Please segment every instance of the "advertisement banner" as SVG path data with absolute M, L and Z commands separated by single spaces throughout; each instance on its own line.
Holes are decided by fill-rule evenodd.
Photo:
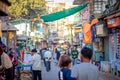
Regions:
M 118 17 L 116 18 L 108 19 L 107 22 L 108 28 L 112 28 L 120 26 L 120 17 Z

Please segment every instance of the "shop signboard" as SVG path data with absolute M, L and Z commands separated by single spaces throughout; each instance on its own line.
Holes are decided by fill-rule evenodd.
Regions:
M 112 28 L 120 26 L 120 17 L 115 18 L 109 19 L 108 18 L 107 23 L 108 28 Z
M 104 34 L 103 25 L 104 24 L 99 24 L 101 25 L 96 26 L 96 34 L 99 35 L 103 35 Z
M 82 31 L 82 29 L 80 28 L 75 28 L 75 33 L 78 33 Z
M 82 40 L 83 40 L 83 33 L 81 33 L 83 32 L 79 33 L 79 39 Z
M 9 39 L 12 39 L 13 37 L 13 33 L 11 32 L 9 32 Z
M 105 27 L 104 28 L 104 24 L 98 24 L 100 25 L 96 25 L 96 35 L 99 36 L 106 36 L 107 35 L 107 31 Z

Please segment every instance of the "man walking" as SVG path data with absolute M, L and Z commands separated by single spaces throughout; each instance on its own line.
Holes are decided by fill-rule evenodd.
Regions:
M 46 51 L 44 55 L 46 66 L 46 70 L 47 72 L 50 71 L 51 67 L 52 53 L 52 52 L 48 50 L 49 51 Z
M 41 71 L 41 56 L 38 54 L 36 49 L 32 49 L 31 54 L 32 52 L 32 61 L 30 62 L 32 65 L 33 76 L 33 80 L 37 80 L 38 77 L 38 80 L 42 80 Z
M 83 63 L 79 64 L 78 64 L 74 66 L 73 65 L 71 76 L 72 77 L 76 78 L 76 80 L 98 80 L 98 70 L 97 66 L 96 66 L 91 63 L 90 62 L 92 58 L 93 54 L 92 50 L 90 48 L 84 47 L 81 51 L 81 62 Z

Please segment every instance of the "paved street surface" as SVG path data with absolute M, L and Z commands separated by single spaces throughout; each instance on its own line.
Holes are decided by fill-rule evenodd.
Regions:
M 50 72 L 46 72 L 46 70 L 43 63 L 42 64 L 42 79 L 45 80 L 58 80 L 58 73 L 59 69 L 54 62 L 52 62 L 51 69 L 51 71 Z M 100 72 L 99 76 L 99 80 L 120 80 L 120 78 L 114 76 L 109 73 Z M 29 79 L 20 79 L 23 80 L 31 80 Z
M 48 72 L 47 73 L 45 68 L 44 65 L 43 63 L 42 72 L 42 76 L 43 80 L 58 80 L 58 73 L 59 69 L 55 63 L 53 61 L 51 64 L 51 71 Z
M 58 80 L 58 74 L 59 68 L 55 65 L 56 64 L 52 62 L 52 68 L 50 72 L 46 72 L 45 68 L 43 66 L 42 76 L 43 80 Z M 99 79 L 100 80 L 120 80 L 120 78 L 118 79 L 119 78 L 112 75 L 109 73 L 100 72 Z
M 109 73 L 100 72 L 99 79 L 100 80 L 120 80 L 120 78 L 117 77 L 112 75 Z

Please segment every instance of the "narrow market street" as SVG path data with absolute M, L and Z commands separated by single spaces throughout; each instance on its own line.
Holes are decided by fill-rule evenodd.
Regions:
M 120 80 L 120 0 L 0 0 L 0 80 L 77 80 L 92 80 Z M 74 66 L 75 64 L 79 64 L 78 66 Z M 51 61 L 51 66 L 49 65 Z M 71 67 L 72 71 L 69 69 Z

